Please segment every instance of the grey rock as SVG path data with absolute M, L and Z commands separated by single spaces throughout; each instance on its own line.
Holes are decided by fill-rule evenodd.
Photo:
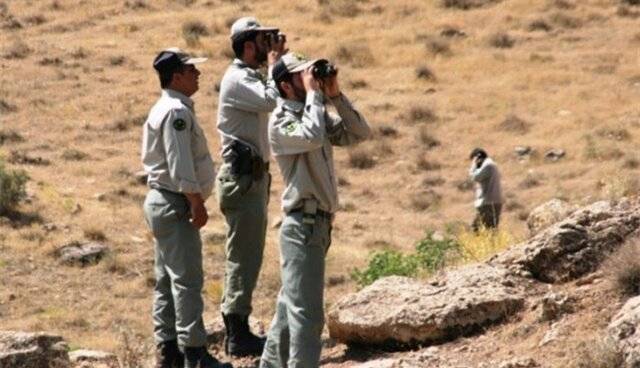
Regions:
M 82 243 L 75 241 L 61 247 L 56 252 L 56 253 L 61 263 L 72 265 L 84 266 L 97 263 L 106 255 L 109 250 L 109 246 L 96 242 L 90 242 Z
M 87 362 L 95 364 L 96 363 L 103 365 L 101 366 L 111 367 L 115 368 L 118 367 L 118 360 L 116 355 L 112 353 L 100 351 L 89 350 L 79 349 L 81 350 L 76 350 L 69 353 L 69 358 L 72 363 L 78 363 Z
M 531 211 L 527 219 L 527 225 L 531 234 L 534 235 L 554 224 L 564 219 L 577 210 L 577 207 L 559 199 L 553 199 L 537 207 Z
M 574 300 L 566 294 L 549 292 L 541 299 L 540 304 L 541 306 L 539 320 L 543 322 L 555 320 L 565 314 L 573 312 L 573 308 Z
M 637 327 L 640 326 L 640 295 L 628 300 L 622 308 L 614 317 L 608 327 L 608 332 L 609 336 L 617 347 L 621 350 L 623 354 L 628 367 L 640 367 L 640 329 Z
M 61 336 L 54 335 L 43 332 L 33 333 L 10 331 L 0 331 L 0 367 L 23 368 L 67 368 L 70 364 L 67 344 Z
M 518 157 L 524 157 L 529 155 L 533 153 L 533 151 L 532 147 L 528 146 L 516 146 L 514 149 L 515 152 Z
M 546 229 L 527 241 L 515 246 L 495 257 L 489 262 L 494 265 L 506 267 L 515 275 L 527 275 L 544 282 L 564 282 L 574 280 L 596 270 L 603 260 L 629 238 L 635 234 L 640 226 L 640 204 L 637 199 L 633 201 L 622 201 L 616 204 L 606 201 L 597 202 L 575 212 L 567 218 Z
M 566 154 L 566 152 L 562 149 L 556 148 L 554 149 L 548 150 L 545 154 L 545 159 L 555 162 L 563 158 Z
M 387 347 L 425 345 L 451 340 L 472 331 L 480 326 L 496 323 L 519 310 L 524 304 L 523 294 L 506 270 L 498 267 L 493 267 L 483 264 L 476 264 L 449 271 L 428 284 L 409 278 L 394 276 L 381 279 L 357 293 L 345 296 L 331 307 L 328 313 L 328 327 L 331 337 L 346 344 L 357 344 L 378 345 Z

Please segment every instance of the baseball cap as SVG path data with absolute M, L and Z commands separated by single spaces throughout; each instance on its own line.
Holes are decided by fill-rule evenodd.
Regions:
M 235 39 L 243 33 L 250 31 L 278 31 L 279 29 L 275 27 L 262 27 L 255 17 L 241 17 L 234 22 L 231 27 L 231 39 Z
M 201 63 L 207 60 L 207 58 L 201 57 L 193 57 L 188 54 L 180 49 L 176 47 L 172 47 L 164 50 L 159 53 L 154 60 L 153 66 L 158 72 L 174 70 L 180 66 L 185 65 L 191 65 Z
M 281 57 L 275 64 L 272 70 L 272 77 L 275 81 L 279 81 L 289 73 L 295 73 L 303 71 L 312 65 L 316 63 L 319 59 L 315 59 L 309 60 L 303 55 L 299 53 L 289 52 Z

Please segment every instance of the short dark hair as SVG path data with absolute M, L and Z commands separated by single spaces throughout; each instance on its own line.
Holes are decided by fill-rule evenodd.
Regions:
M 242 59 L 244 51 L 244 46 L 245 42 L 255 42 L 256 38 L 258 34 L 258 31 L 248 31 L 240 34 L 236 37 L 232 39 L 232 48 L 236 57 Z
M 480 159 L 484 159 L 488 157 L 488 155 L 486 151 L 484 149 L 480 148 L 474 148 L 471 153 L 469 157 L 471 159 L 475 158 L 473 157 L 477 157 Z
M 286 73 L 285 75 L 275 80 L 276 85 L 281 97 L 286 99 L 286 94 L 284 90 L 282 88 L 280 84 L 284 82 L 292 83 L 292 80 L 293 74 L 289 73 Z
M 185 67 L 184 65 L 181 65 L 174 68 L 166 70 L 158 71 L 158 73 L 160 81 L 161 88 L 164 89 L 168 87 L 171 83 L 173 78 L 174 73 L 180 73 L 184 71 Z

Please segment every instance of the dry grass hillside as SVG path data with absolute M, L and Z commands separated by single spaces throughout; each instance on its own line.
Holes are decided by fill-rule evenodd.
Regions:
M 342 87 L 376 129 L 374 138 L 351 151 L 337 150 L 342 208 L 336 219 L 333 244 L 328 256 L 327 303 L 357 287 L 349 277 L 351 268 L 364 266 L 372 250 L 387 248 L 409 251 L 427 229 L 445 229 L 458 222 L 471 222 L 473 194 L 465 183 L 469 151 L 476 146 L 484 146 L 500 165 L 507 199 L 503 227 L 515 238 L 526 237 L 526 216 L 533 207 L 555 196 L 579 204 L 603 197 L 617 197 L 638 191 L 640 120 L 640 8 L 635 0 L 404 0 L 390 1 L 368 0 L 233 1 L 223 0 L 0 0 L 0 152 L 11 168 L 23 168 L 29 175 L 28 200 L 12 218 L 0 218 L 0 325 L 2 329 L 47 330 L 62 333 L 74 346 L 116 351 L 126 342 L 151 343 L 152 240 L 142 218 L 141 203 L 146 191 L 131 175 L 140 169 L 141 125 L 160 88 L 150 62 L 160 49 L 174 45 L 211 58 L 201 69 L 200 91 L 195 95 L 197 113 L 216 157 L 220 140 L 215 130 L 216 86 L 231 58 L 227 27 L 239 16 L 253 14 L 264 23 L 279 26 L 288 36 L 291 50 L 332 59 L 340 66 Z M 213 199 L 208 200 L 211 218 L 206 230 L 206 319 L 217 316 L 222 275 L 224 221 Z M 279 284 L 277 230 L 270 226 L 264 267 L 256 293 L 255 316 L 269 322 Z M 98 265 L 82 268 L 60 266 L 53 253 L 69 241 L 96 239 L 111 245 L 112 253 Z M 273 223 L 278 216 L 282 180 L 276 171 L 269 214 Z M 549 149 L 564 149 L 567 155 L 555 162 L 544 157 Z M 521 159 L 514 151 L 515 146 L 531 146 L 535 152 Z

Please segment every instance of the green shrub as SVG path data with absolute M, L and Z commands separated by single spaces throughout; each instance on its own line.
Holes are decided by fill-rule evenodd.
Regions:
M 445 266 L 450 255 L 457 254 L 458 245 L 454 239 L 444 236 L 435 236 L 432 231 L 428 231 L 423 239 L 418 242 L 415 247 L 415 253 L 405 255 L 395 250 L 386 250 L 373 253 L 369 261 L 367 268 L 363 270 L 357 269 L 353 270 L 351 275 L 361 288 L 371 284 L 380 278 L 393 275 L 401 276 L 414 277 L 421 273 L 431 274 Z
M 362 271 L 356 268 L 352 273 L 352 278 L 362 287 L 369 285 L 380 278 L 393 275 L 412 277 L 417 274 L 418 263 L 416 257 L 411 255 L 403 255 L 402 253 L 392 250 L 385 250 L 380 252 L 376 252 L 372 255 L 367 268 Z
M 10 211 L 14 210 L 19 202 L 26 197 L 25 185 L 28 179 L 27 174 L 22 170 L 8 170 L 5 166 L 4 161 L 0 160 L 0 215 L 5 214 Z

